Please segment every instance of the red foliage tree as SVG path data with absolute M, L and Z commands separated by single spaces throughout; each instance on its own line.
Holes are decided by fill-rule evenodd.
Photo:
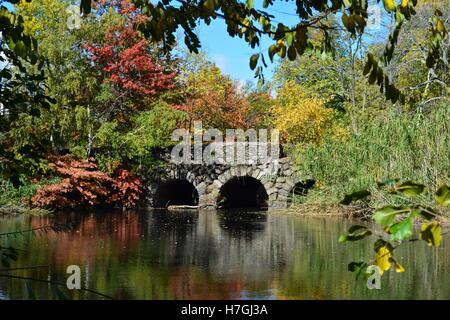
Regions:
M 110 85 L 114 98 L 107 103 L 110 108 L 110 102 L 122 107 L 125 101 L 132 101 L 134 106 L 146 106 L 145 100 L 157 96 L 163 92 L 174 87 L 174 79 L 176 75 L 165 62 L 152 48 L 149 41 L 139 35 L 136 29 L 137 25 L 144 22 L 148 18 L 137 10 L 129 0 L 104 1 L 103 5 L 114 5 L 119 13 L 127 17 L 126 24 L 110 28 L 105 34 L 103 41 L 99 44 L 86 44 L 82 47 L 87 51 L 93 67 L 98 73 L 101 83 Z

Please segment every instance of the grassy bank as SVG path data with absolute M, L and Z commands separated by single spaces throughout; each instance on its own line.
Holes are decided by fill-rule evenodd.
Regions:
M 317 204 L 338 204 L 344 195 L 362 189 L 368 189 L 374 193 L 374 205 L 385 203 L 385 196 L 375 191 L 376 182 L 391 178 L 397 178 L 403 181 L 410 180 L 424 184 L 433 192 L 441 185 L 450 183 L 450 108 L 447 104 L 427 111 L 421 110 L 411 113 L 400 113 L 393 110 L 372 118 L 368 121 L 360 123 L 356 134 L 350 135 L 346 141 L 338 141 L 328 140 L 319 146 L 297 147 L 292 153 L 298 169 L 314 176 L 316 180 L 316 186 L 305 199 L 304 203 Z M 431 193 L 426 193 L 421 201 L 431 202 Z

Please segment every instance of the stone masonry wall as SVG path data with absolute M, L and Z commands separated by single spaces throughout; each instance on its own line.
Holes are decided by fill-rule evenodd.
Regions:
M 191 183 L 197 190 L 199 197 L 199 205 L 213 208 L 216 204 L 221 187 L 232 178 L 248 176 L 259 180 L 264 187 L 269 197 L 269 207 L 274 208 L 282 208 L 286 207 L 289 193 L 298 182 L 306 181 L 307 177 L 300 177 L 293 169 L 293 164 L 290 158 L 285 157 L 273 162 L 268 165 L 263 164 L 247 165 L 233 165 L 215 164 L 211 165 L 199 164 L 177 164 L 169 163 L 166 167 L 159 170 L 151 177 L 147 179 L 151 183 L 148 185 L 147 202 L 150 207 L 153 206 L 157 189 L 160 184 L 172 180 L 186 180 Z

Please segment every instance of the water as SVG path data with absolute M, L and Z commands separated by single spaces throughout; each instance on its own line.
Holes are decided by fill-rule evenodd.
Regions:
M 362 279 L 357 280 L 347 269 L 348 262 L 370 259 L 373 255 L 372 241 L 341 245 L 336 240 L 354 221 L 328 217 L 306 217 L 269 212 L 220 212 L 210 211 L 148 212 L 110 212 L 61 214 L 54 218 L 36 218 L 20 217 L 0 219 L 0 233 L 40 227 L 55 222 L 65 223 L 72 222 L 75 227 L 70 232 L 24 234 L 18 237 L 1 238 L 1 245 L 11 245 L 20 249 L 19 258 L 11 267 L 41 266 L 45 267 L 27 270 L 16 270 L 7 274 L 17 276 L 65 283 L 68 276 L 65 269 L 70 265 L 80 265 L 82 273 L 82 286 L 119 299 L 450 299 L 450 239 L 445 239 L 439 249 L 430 248 L 420 242 L 409 243 L 396 253 L 397 259 L 407 268 L 404 274 L 389 272 L 383 276 L 381 290 L 369 290 Z M 0 277 L 0 299 L 24 299 L 31 296 L 24 280 Z M 56 291 L 48 283 L 28 280 L 31 291 L 38 299 L 58 299 Z M 102 299 L 95 294 L 83 291 L 70 291 L 61 286 L 61 291 L 71 299 Z

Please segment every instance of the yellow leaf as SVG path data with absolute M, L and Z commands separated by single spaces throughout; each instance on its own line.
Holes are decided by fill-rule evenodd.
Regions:
M 376 264 L 380 269 L 381 276 L 385 271 L 386 271 L 390 269 L 391 268 L 391 264 L 390 259 L 392 257 L 392 253 L 386 245 L 383 245 L 376 253 Z
M 445 27 L 443 22 L 440 20 L 439 19 L 437 26 L 437 28 L 438 32 L 443 33 L 445 31 Z
M 395 10 L 396 6 L 396 1 L 394 0 L 383 0 L 384 6 L 387 11 L 391 11 L 390 12 Z
M 394 268 L 396 272 L 401 273 L 405 272 L 405 268 L 400 264 L 398 262 L 394 261 Z
M 419 235 L 422 240 L 426 241 L 429 246 L 434 246 L 438 247 L 439 246 L 442 239 L 442 229 L 439 223 L 435 221 L 431 223 L 426 223 L 422 225 L 421 230 Z

